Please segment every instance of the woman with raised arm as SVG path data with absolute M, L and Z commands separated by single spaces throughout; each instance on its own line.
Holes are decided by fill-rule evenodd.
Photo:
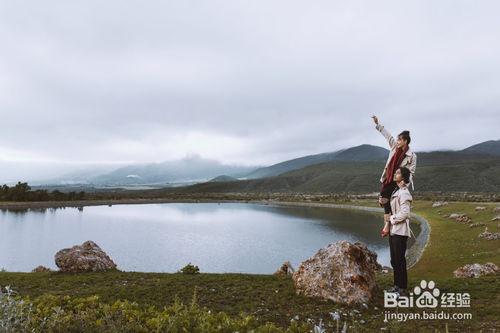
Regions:
M 380 179 L 381 185 L 380 193 L 378 202 L 380 206 L 384 208 L 384 226 L 381 232 L 382 237 L 389 235 L 389 218 L 391 214 L 390 198 L 392 193 L 398 188 L 397 183 L 393 180 L 396 169 L 400 167 L 405 167 L 409 169 L 410 173 L 410 178 L 409 180 L 413 191 L 413 178 L 416 167 L 416 154 L 410 149 L 409 144 L 411 140 L 409 131 L 405 130 L 398 135 L 397 140 L 385 129 L 376 116 L 372 116 L 377 129 L 387 140 L 390 148 L 390 152 Z

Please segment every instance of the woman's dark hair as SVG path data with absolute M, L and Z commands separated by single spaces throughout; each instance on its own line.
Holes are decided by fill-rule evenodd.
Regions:
M 411 173 L 409 169 L 405 167 L 399 167 L 398 169 L 400 170 L 402 177 L 405 183 L 408 184 L 410 181 L 410 177 Z
M 410 136 L 410 132 L 407 130 L 403 131 L 397 136 L 399 136 L 403 139 L 407 141 L 407 144 L 410 144 L 411 140 Z

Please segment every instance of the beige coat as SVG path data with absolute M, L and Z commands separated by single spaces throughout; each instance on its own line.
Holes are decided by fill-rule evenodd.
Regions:
M 384 182 L 388 165 L 397 148 L 397 143 L 393 136 L 383 127 L 380 123 L 376 125 L 376 129 L 387 139 L 390 148 L 390 152 L 380 179 L 380 182 Z M 406 154 L 406 155 L 402 161 L 400 166 L 405 167 L 409 169 L 411 173 L 410 177 L 410 181 L 413 191 L 414 189 L 413 178 L 415 173 L 417 158 L 416 154 L 409 147 Z
M 391 209 L 393 213 L 390 217 L 390 234 L 394 236 L 394 234 L 411 237 L 412 232 L 410 228 L 410 213 L 411 203 L 413 199 L 407 187 L 406 186 L 398 188 L 392 195 L 391 198 Z

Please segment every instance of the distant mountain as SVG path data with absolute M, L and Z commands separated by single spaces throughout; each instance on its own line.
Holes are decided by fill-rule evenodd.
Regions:
M 377 186 L 378 178 L 384 165 L 384 162 L 355 162 L 332 161 L 311 165 L 300 169 L 287 172 L 277 176 L 254 179 L 249 179 L 220 183 L 212 182 L 200 183 L 193 185 L 176 189 L 176 191 L 184 193 L 200 193 L 207 192 L 214 193 L 237 192 L 331 192 L 358 192 L 363 193 L 377 191 Z
M 77 189 L 81 185 L 89 185 L 91 179 L 99 175 L 109 173 L 124 165 L 114 165 L 104 164 L 102 165 L 95 165 L 84 167 L 80 170 L 73 171 L 51 179 L 35 180 L 28 182 L 32 185 L 37 186 L 56 186 L 66 187 L 76 186 Z
M 500 156 L 500 140 L 489 140 L 469 147 L 463 150 L 463 152 L 476 153 L 480 153 L 494 155 Z
M 226 175 L 220 175 L 222 176 L 218 176 L 210 180 L 210 182 L 223 182 L 234 181 L 238 180 L 237 178 Z
M 250 172 L 257 167 L 230 165 L 223 164 L 215 160 L 205 159 L 198 156 L 192 156 L 179 160 L 155 163 L 126 166 L 105 174 L 90 179 L 91 184 L 120 185 L 149 184 L 162 184 L 166 185 L 185 182 L 192 182 L 207 181 L 222 174 L 237 178 L 242 176 Z
M 333 160 L 334 156 L 339 152 L 329 152 L 327 153 L 315 154 L 289 160 L 268 166 L 259 168 L 245 176 L 245 178 L 250 179 L 260 178 L 274 176 L 285 172 L 302 168 L 309 165 L 320 163 Z
M 367 144 L 363 144 L 358 146 L 343 150 L 338 152 L 332 160 L 339 161 L 353 162 L 368 161 L 384 161 L 388 158 L 389 150 L 381 147 Z
M 337 151 L 305 156 L 285 161 L 266 167 L 260 168 L 245 176 L 246 179 L 253 179 L 274 176 L 290 171 L 300 169 L 312 165 L 336 160 L 341 161 L 380 161 L 386 159 L 389 152 L 387 149 L 381 147 L 365 144 L 362 145 Z
M 436 151 L 432 152 L 417 152 L 417 166 L 428 165 L 426 166 L 435 165 L 447 165 L 451 166 L 466 163 L 488 161 L 492 159 L 495 160 L 497 156 L 493 155 L 484 154 L 465 151 Z
M 135 187 L 141 186 L 170 187 L 177 186 L 180 191 L 211 191 L 215 192 L 234 191 L 265 191 L 362 192 L 378 190 L 378 180 L 389 151 L 381 147 L 365 144 L 337 151 L 305 156 L 285 161 L 266 167 L 252 167 L 223 164 L 215 160 L 204 159 L 197 156 L 187 157 L 181 160 L 125 166 L 96 175 L 94 171 L 87 174 L 82 172 L 62 177 L 57 184 L 75 185 L 84 184 L 91 187 Z M 447 151 L 417 152 L 417 171 L 415 179 L 416 190 L 423 191 L 445 190 L 462 191 L 500 191 L 497 178 L 500 173 L 500 140 L 483 142 L 459 151 Z
M 347 153 L 343 161 L 341 154 L 336 154 L 335 159 L 331 161 L 311 165 L 274 176 L 255 179 L 251 179 L 222 183 L 201 183 L 176 190 L 183 192 L 284 192 L 337 193 L 341 192 L 360 193 L 378 192 L 380 185 L 379 180 L 387 154 L 377 161 L 356 152 L 363 152 L 364 146 L 358 146 L 353 151 L 343 150 Z M 417 152 L 417 167 L 415 179 L 415 191 L 496 192 L 500 192 L 500 156 L 465 151 L 456 151 Z M 370 148 L 370 152 L 376 151 Z

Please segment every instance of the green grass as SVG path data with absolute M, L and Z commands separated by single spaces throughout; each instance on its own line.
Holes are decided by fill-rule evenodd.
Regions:
M 484 230 L 482 226 L 471 228 L 467 225 L 458 223 L 446 217 L 453 213 L 466 213 L 475 222 L 485 223 L 490 232 L 500 232 L 497 221 L 491 221 L 493 217 L 500 214 L 493 211 L 495 205 L 480 203 L 450 203 L 449 205 L 437 208 L 431 208 L 431 202 L 417 202 L 413 210 L 428 220 L 431 226 L 430 240 L 422 258 L 413 269 L 413 274 L 437 278 L 443 278 L 452 277 L 452 273 L 457 267 L 474 262 L 481 263 L 492 262 L 500 266 L 500 241 L 488 241 L 477 237 Z M 484 206 L 488 208 L 483 211 L 475 211 L 476 206 Z
M 45 294 L 80 296 L 99 295 L 101 302 L 111 303 L 117 300 L 135 301 L 142 305 L 153 305 L 159 307 L 172 304 L 176 295 L 185 303 L 189 303 L 196 287 L 199 304 L 215 311 L 223 311 L 234 317 L 241 312 L 254 315 L 261 323 L 272 322 L 286 328 L 294 316 L 298 315 L 300 321 L 311 319 L 318 321 L 320 317 L 330 325 L 335 325 L 329 318 L 329 313 L 340 309 L 343 313 L 341 321 L 347 321 L 351 328 L 348 332 L 375 332 L 383 328 L 392 332 L 444 332 L 447 324 L 450 332 L 491 332 L 493 328 L 500 329 L 500 279 L 498 275 L 473 279 L 455 279 L 451 272 L 461 265 L 477 262 L 481 263 L 490 262 L 500 265 L 499 241 L 487 241 L 476 237 L 484 228 L 471 228 L 444 217 L 453 212 L 467 213 L 476 222 L 486 223 L 491 231 L 497 231 L 497 222 L 490 221 L 493 216 L 492 205 L 485 211 L 475 213 L 474 207 L 486 204 L 470 203 L 455 203 L 439 208 L 431 208 L 431 202 L 418 202 L 414 208 L 415 212 L 425 217 L 431 224 L 430 241 L 420 261 L 409 272 L 409 286 L 416 286 L 421 279 L 434 280 L 441 292 L 468 292 L 471 296 L 471 308 L 460 311 L 473 313 L 472 320 L 458 321 L 430 320 L 426 321 L 384 322 L 383 293 L 379 292 L 367 308 L 341 306 L 332 302 L 295 295 L 292 280 L 268 275 L 246 274 L 206 274 L 187 275 L 176 273 L 146 273 L 111 271 L 104 273 L 67 274 L 58 272 L 46 273 L 30 273 L 0 272 L 0 286 L 10 285 L 21 295 L 35 297 Z M 392 281 L 392 274 L 380 274 L 377 278 L 381 288 L 388 287 Z M 357 203 L 373 206 L 371 201 Z M 366 323 L 360 324 L 361 318 Z M 356 314 L 355 309 L 361 313 Z

